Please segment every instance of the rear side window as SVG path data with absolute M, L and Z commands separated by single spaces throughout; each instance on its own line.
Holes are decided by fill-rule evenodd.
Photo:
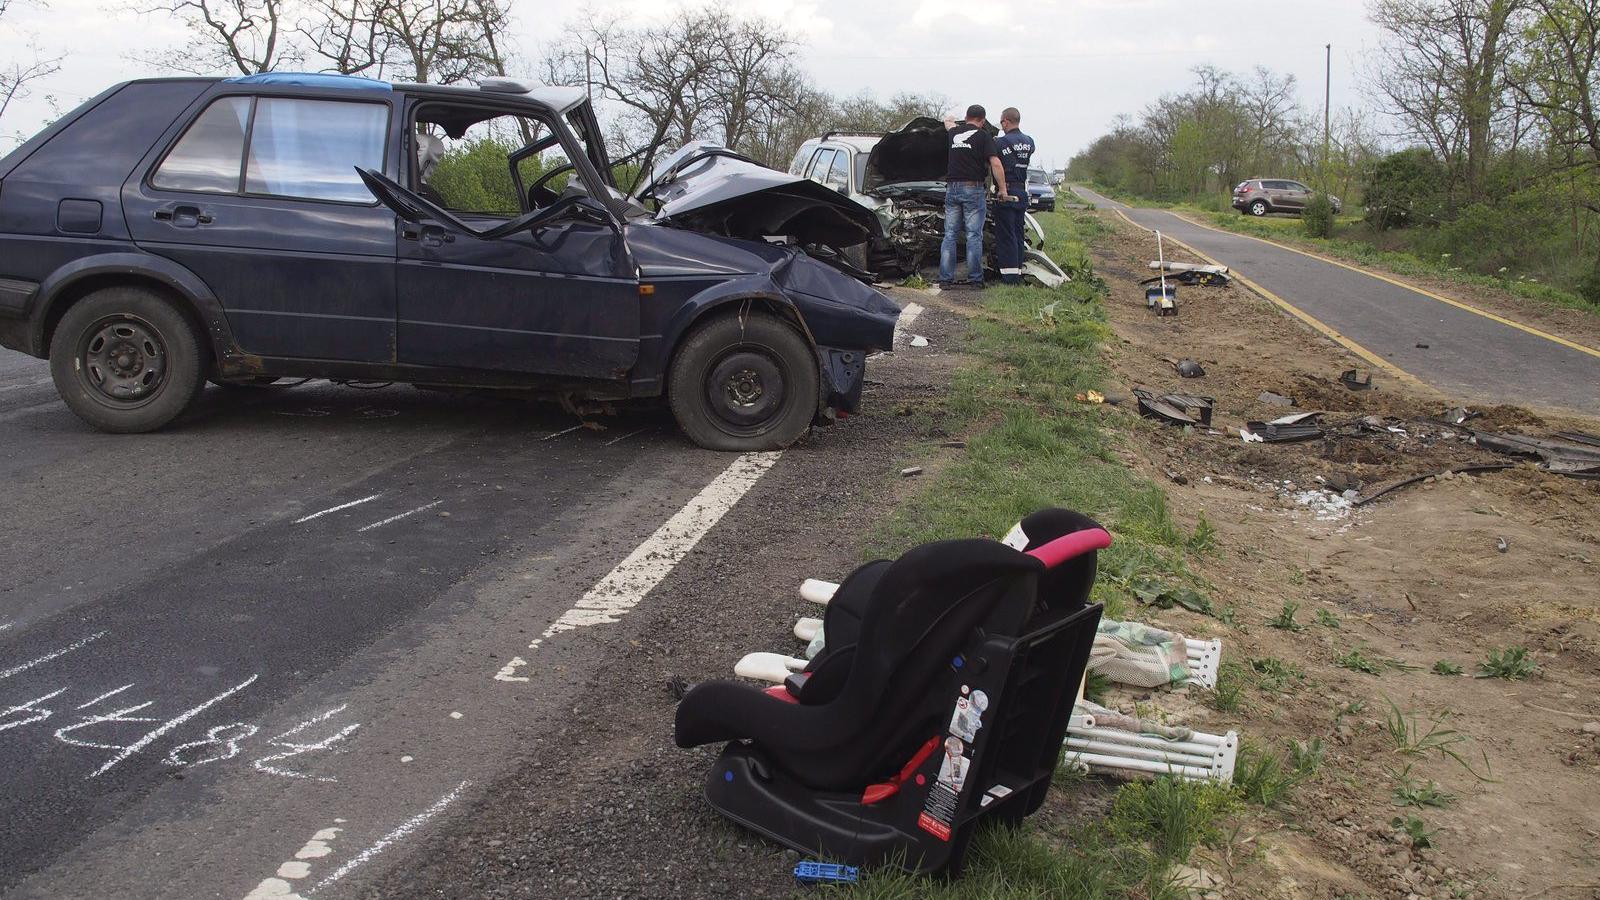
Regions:
M 822 149 L 813 160 L 808 175 L 810 179 L 819 183 L 823 182 L 837 152 L 832 149 Z
M 255 194 L 369 204 L 373 199 L 355 172 L 355 167 L 382 169 L 389 114 L 387 105 L 371 103 L 235 96 L 222 98 L 212 103 L 185 132 L 150 179 L 153 187 L 169 190 Z
M 257 103 L 244 184 L 248 193 L 351 202 L 369 202 L 373 199 L 355 171 L 355 167 L 381 169 L 387 129 L 388 107 L 379 104 L 313 100 L 262 98 Z
M 250 97 L 227 97 L 212 103 L 195 121 L 164 160 L 151 182 L 155 187 L 172 190 L 233 193 L 239 190 L 243 156 L 251 103 Z
M 806 144 L 796 154 L 789 168 L 789 174 L 797 176 L 803 176 L 806 164 L 814 150 L 814 145 Z
M 849 184 L 850 161 L 847 153 L 841 151 L 836 153 L 835 159 L 826 179 L 826 185 L 831 188 L 848 190 Z

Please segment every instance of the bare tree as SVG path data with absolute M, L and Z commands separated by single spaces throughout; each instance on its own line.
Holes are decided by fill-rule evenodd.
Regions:
M 500 56 L 497 33 L 510 25 L 509 4 L 503 0 L 385 0 L 376 9 L 377 26 L 388 49 L 388 64 L 399 78 L 424 83 L 450 84 L 478 76 L 505 73 L 505 59 Z
M 389 35 L 380 27 L 379 13 L 387 0 L 310 0 L 295 32 L 305 41 L 310 52 L 325 62 L 324 70 L 340 74 L 371 74 L 381 79 L 390 49 Z
M 248 75 L 271 71 L 296 57 L 283 41 L 288 10 L 286 0 L 169 0 L 143 9 L 147 13 L 165 13 L 182 20 L 195 37 L 195 43 L 181 55 L 169 51 L 145 58 L 146 62 L 181 71 L 203 74 L 229 70 Z
M 1519 98 L 1545 121 L 1550 138 L 1565 149 L 1587 151 L 1567 154 L 1570 164 L 1581 167 L 1600 166 L 1600 75 L 1596 72 L 1600 43 L 1600 0 L 1532 0 L 1537 16 L 1530 26 L 1524 55 L 1513 68 L 1511 83 Z
M 0 119 L 13 101 L 26 97 L 30 90 L 30 85 L 59 71 L 62 57 L 44 54 L 36 44 L 29 44 L 30 59 L 16 58 L 0 64 Z M 11 7 L 11 0 L 0 0 L 0 17 L 4 17 Z
M 1525 8 L 1526 0 L 1373 0 L 1368 17 L 1388 35 L 1367 78 L 1369 91 L 1401 122 L 1399 137 L 1424 142 L 1440 157 L 1471 198 L 1479 194 L 1493 144 L 1495 122 L 1507 109 L 1506 70 L 1518 37 L 1515 18 Z

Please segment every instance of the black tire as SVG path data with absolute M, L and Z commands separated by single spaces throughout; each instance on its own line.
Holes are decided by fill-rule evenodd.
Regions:
M 668 401 L 679 426 L 693 442 L 708 449 L 740 452 L 783 449 L 806 434 L 818 410 L 820 377 L 814 353 L 796 329 L 772 315 L 752 311 L 744 316 L 720 315 L 693 330 L 678 349 L 668 376 Z
M 137 287 L 116 287 L 98 290 L 70 306 L 53 333 L 49 355 L 52 378 L 62 399 L 75 414 L 98 430 L 116 433 L 141 433 L 158 429 L 182 413 L 203 389 L 208 367 L 197 332 L 179 309 L 158 294 Z
M 1249 214 L 1256 217 L 1260 217 L 1264 216 L 1271 211 L 1270 206 L 1263 200 L 1258 199 L 1251 202 L 1248 208 Z

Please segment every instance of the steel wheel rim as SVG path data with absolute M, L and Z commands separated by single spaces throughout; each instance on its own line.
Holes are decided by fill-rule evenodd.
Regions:
M 79 379 L 99 401 L 118 408 L 129 409 L 140 407 L 156 399 L 166 382 L 169 356 L 159 330 L 142 318 L 126 314 L 104 317 L 85 330 L 75 362 Z
M 705 400 L 717 427 L 726 433 L 739 436 L 752 436 L 766 431 L 782 413 L 787 392 L 788 372 L 781 359 L 767 348 L 753 345 L 741 345 L 727 350 L 708 368 L 703 387 Z

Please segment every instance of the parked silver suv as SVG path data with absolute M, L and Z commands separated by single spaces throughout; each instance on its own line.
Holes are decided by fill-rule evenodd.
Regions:
M 1233 189 L 1232 206 L 1242 213 L 1258 217 L 1273 213 L 1301 213 L 1315 192 L 1301 182 L 1281 179 L 1252 179 L 1240 183 Z M 1339 198 L 1329 195 L 1335 214 L 1342 212 L 1342 203 Z

